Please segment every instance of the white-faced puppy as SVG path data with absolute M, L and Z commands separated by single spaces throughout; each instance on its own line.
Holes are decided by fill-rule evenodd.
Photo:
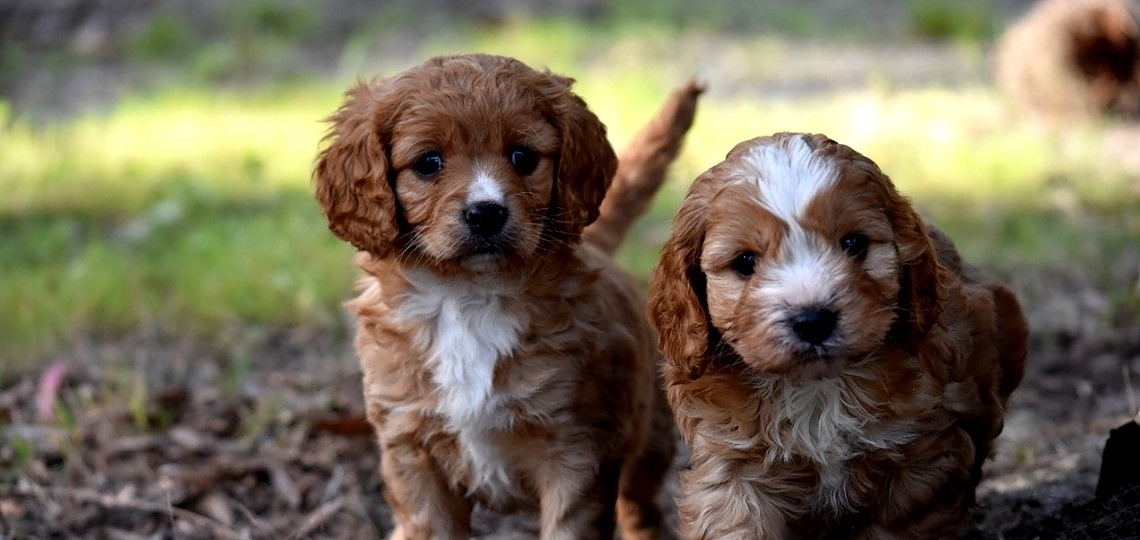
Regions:
M 692 449 L 690 469 L 682 473 L 678 503 L 684 537 L 707 539 L 829 538 L 955 538 L 966 521 L 983 463 L 1002 428 L 1006 399 L 1022 379 L 1028 327 L 1014 294 L 960 259 L 950 239 L 921 219 L 875 164 L 852 149 L 819 135 L 782 134 L 745 141 L 695 181 L 682 205 L 650 285 L 650 314 L 661 335 L 667 395 L 682 434 Z
M 469 514 L 476 502 L 501 510 L 538 509 L 542 538 L 612 538 L 617 518 L 623 538 L 649 538 L 658 534 L 662 516 L 654 501 L 674 451 L 673 426 L 655 374 L 657 352 L 638 286 L 609 258 L 637 213 L 614 205 L 591 230 L 612 180 L 610 195 L 639 207 L 656 191 L 692 120 L 700 88 L 693 84 L 677 92 L 656 119 L 632 142 L 630 162 L 620 168 L 602 123 L 571 90 L 571 80 L 504 57 L 469 55 L 436 58 L 392 77 L 359 84 L 348 91 L 315 167 L 316 194 L 333 232 L 359 249 L 362 294 L 347 304 L 358 320 L 355 345 L 362 368 L 367 414 L 378 435 L 386 495 L 397 525 L 392 538 L 466 538 L 472 534 Z

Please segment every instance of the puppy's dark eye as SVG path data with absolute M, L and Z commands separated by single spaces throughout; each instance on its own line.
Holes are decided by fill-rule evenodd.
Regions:
M 422 154 L 411 166 L 412 170 L 422 178 L 429 178 L 434 176 L 442 170 L 444 163 L 442 154 L 438 151 L 433 150 Z
M 730 266 L 733 270 L 743 277 L 751 276 L 755 271 L 755 254 L 751 252 L 742 252 L 735 257 L 731 263 Z
M 540 157 L 538 153 L 531 149 L 524 147 L 514 147 L 509 151 L 508 156 L 509 161 L 514 168 L 522 175 L 528 175 L 534 172 L 538 165 Z
M 868 246 L 868 239 L 865 234 L 857 233 L 849 233 L 841 238 L 840 242 L 840 246 L 848 256 L 860 260 L 866 257 Z

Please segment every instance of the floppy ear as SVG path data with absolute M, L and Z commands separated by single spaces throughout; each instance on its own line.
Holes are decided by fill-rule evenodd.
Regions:
M 617 166 L 617 157 L 607 138 L 605 126 L 587 107 L 584 101 L 569 90 L 573 80 L 553 74 L 547 74 L 552 83 L 543 89 L 553 110 L 553 120 L 560 131 L 561 147 L 556 164 L 554 192 L 550 214 L 555 226 L 556 234 L 564 241 L 576 241 L 583 229 L 598 217 L 601 204 Z
M 875 190 L 893 232 L 898 256 L 900 289 L 898 294 L 896 311 L 898 316 L 891 334 L 902 343 L 914 343 L 932 328 L 941 313 L 942 270 L 935 245 L 922 220 L 906 197 L 900 194 L 888 176 L 871 160 L 851 148 L 817 135 L 817 140 L 832 147 L 855 171 L 864 176 L 863 180 Z
M 345 93 L 345 102 L 328 120 L 333 123 L 325 138 L 329 144 L 319 154 L 313 173 L 316 195 L 332 232 L 357 248 L 379 257 L 387 256 L 398 234 L 395 197 L 388 177 L 390 166 L 386 148 L 382 142 L 381 123 L 386 120 L 380 116 L 385 106 L 375 92 L 374 83 L 360 82 Z
M 888 191 L 893 200 L 888 203 L 888 218 L 894 231 L 900 266 L 900 289 L 898 301 L 898 314 L 899 320 L 896 324 L 896 335 L 905 342 L 913 342 L 927 333 L 938 319 L 941 311 L 942 274 L 938 257 L 933 243 L 922 220 L 913 209 L 908 201 L 900 195 L 892 187 Z
M 664 355 L 667 379 L 687 378 L 693 380 L 699 378 L 707 368 L 719 338 L 708 319 L 706 291 L 706 278 L 700 267 L 700 257 L 703 246 L 709 201 L 708 192 L 698 177 L 678 212 L 671 234 L 662 249 L 662 255 L 650 278 L 648 306 L 650 319 L 658 331 L 658 347 Z

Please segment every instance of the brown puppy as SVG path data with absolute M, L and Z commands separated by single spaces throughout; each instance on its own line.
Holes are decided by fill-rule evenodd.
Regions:
M 1060 120 L 1076 115 L 1117 115 L 1127 118 L 1140 118 L 1140 3 L 1135 0 L 1040 0 L 1023 16 L 1005 31 L 995 46 L 995 78 L 998 85 L 1018 105 L 1044 118 Z
M 599 219 L 600 229 L 590 230 L 608 189 L 621 200 L 647 199 L 657 189 L 693 118 L 699 87 L 681 89 L 632 145 L 630 162 L 614 176 L 618 162 L 602 124 L 571 91 L 571 80 L 501 56 L 472 55 L 436 58 L 390 78 L 350 88 L 315 167 L 316 193 L 333 232 L 361 250 L 356 260 L 364 272 L 361 295 L 347 305 L 359 320 L 355 344 L 362 368 L 367 412 L 380 441 L 382 474 L 397 526 L 392 538 L 465 538 L 471 535 L 470 512 L 476 501 L 501 510 L 538 509 L 542 538 L 609 538 L 615 530 L 615 511 L 624 538 L 653 538 L 662 523 L 655 499 L 673 454 L 672 425 L 655 375 L 656 349 L 639 288 L 609 257 L 637 214 L 620 207 Z
M 679 506 L 684 537 L 710 539 L 819 538 L 947 538 L 956 536 L 968 515 L 983 462 L 1002 427 L 1006 400 L 1022 377 L 1028 330 L 1017 300 L 1009 290 L 961 260 L 949 238 L 925 223 L 872 161 L 824 136 L 782 133 L 741 143 L 719 164 L 698 177 L 682 205 L 650 285 L 650 314 L 660 332 L 668 397 L 681 432 L 692 449 L 691 470 L 682 473 Z

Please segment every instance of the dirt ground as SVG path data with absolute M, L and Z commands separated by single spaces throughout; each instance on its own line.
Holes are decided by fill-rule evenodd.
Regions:
M 283 329 L 244 333 L 240 347 L 216 349 L 185 338 L 145 332 L 77 344 L 48 356 L 38 368 L 0 381 L 0 538 L 378 538 L 390 531 L 390 516 L 381 498 L 375 443 L 364 420 L 358 371 L 346 337 Z M 1005 275 L 1021 296 L 1031 322 L 1032 338 L 1026 378 L 1013 397 L 1005 429 L 981 486 L 971 539 L 1140 538 L 1140 487 L 1102 501 L 1094 497 L 1104 444 L 1110 430 L 1126 423 L 1140 409 L 1129 381 L 1140 380 L 1140 326 L 1136 313 L 1114 313 L 1111 291 L 1100 290 L 1087 275 L 1050 270 Z M 18 104 L 59 103 L 58 111 L 80 110 L 90 102 L 112 102 L 121 91 L 122 78 L 96 63 L 60 73 L 34 71 L 15 81 L 0 74 L 0 88 Z M 949 73 L 972 77 L 943 47 L 904 50 L 892 65 L 911 66 L 916 83 Z M 492 539 L 532 535 L 535 527 L 527 517 L 478 514 L 479 534 Z M 1119 271 L 1138 279 L 1140 247 L 1120 255 Z M 774 81 L 766 92 L 804 92 L 811 80 Z M 43 395 L 57 396 L 66 415 L 53 414 Z M 824 63 L 830 54 L 823 50 L 804 56 Z M 44 95 L 45 86 L 63 95 Z
M 363 417 L 358 372 L 345 336 L 268 332 L 248 343 L 245 357 L 159 336 L 137 335 L 103 343 L 89 343 L 55 355 L 50 364 L 0 386 L 0 418 L 5 426 L 0 437 L 0 538 L 378 538 L 391 529 L 390 517 L 381 499 L 376 447 Z M 1102 448 L 1109 431 L 1127 421 L 1136 406 L 1124 378 L 1140 360 L 1140 331 L 1133 320 L 1106 327 L 1096 324 L 1104 297 L 1080 281 L 1053 275 L 1038 282 L 1015 281 L 1028 306 L 1033 333 L 1027 377 L 1014 396 L 1005 431 L 980 489 L 976 523 L 967 538 L 1140 538 L 1140 487 L 1103 501 L 1094 498 Z M 527 537 L 536 531 L 527 516 L 495 516 L 482 512 L 474 521 L 485 538 Z M 74 416 L 63 421 L 42 419 L 41 386 L 59 380 L 58 397 Z M 117 384 L 123 388 L 120 400 L 98 397 Z M 127 374 L 104 367 L 125 364 Z

